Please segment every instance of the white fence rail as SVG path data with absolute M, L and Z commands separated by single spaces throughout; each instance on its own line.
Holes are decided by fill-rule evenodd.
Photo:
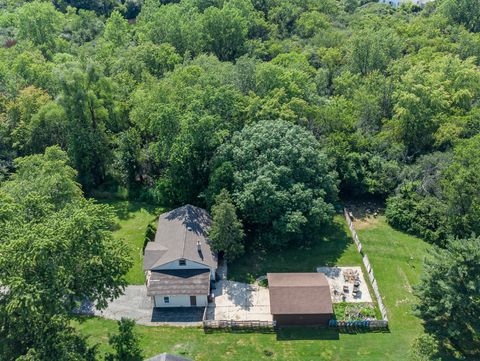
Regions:
M 350 215 L 346 208 L 344 208 L 344 215 L 346 219 L 354 241 L 360 254 L 361 254 L 364 265 L 368 273 L 368 276 L 374 292 L 377 302 L 379 308 L 382 316 L 383 322 L 384 320 L 388 326 L 388 320 L 387 311 L 378 288 L 378 284 L 375 278 L 374 274 L 373 269 L 367 255 L 364 251 L 360 240 L 356 232 Z

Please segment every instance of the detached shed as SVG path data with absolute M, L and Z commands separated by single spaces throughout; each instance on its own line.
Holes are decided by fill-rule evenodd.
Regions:
M 316 326 L 321 326 L 328 325 L 329 320 L 333 318 L 333 310 L 329 284 L 323 273 L 269 273 L 267 274 L 270 297 L 270 306 L 272 315 L 278 326 L 293 326 L 297 325 Z

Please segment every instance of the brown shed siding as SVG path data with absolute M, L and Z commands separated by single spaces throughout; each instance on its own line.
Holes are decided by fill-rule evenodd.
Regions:
M 329 321 L 333 318 L 333 314 L 290 314 L 288 315 L 273 315 L 273 319 L 276 321 L 276 325 L 280 327 L 285 326 L 327 326 Z

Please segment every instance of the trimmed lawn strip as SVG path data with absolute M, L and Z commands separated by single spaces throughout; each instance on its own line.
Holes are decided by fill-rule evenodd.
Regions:
M 355 227 L 365 252 L 368 256 L 378 283 L 379 290 L 387 310 L 391 336 L 403 341 L 403 346 L 393 348 L 388 351 L 394 354 L 399 358 L 408 359 L 408 351 L 413 340 L 424 332 L 421 320 L 413 314 L 413 306 L 416 302 L 412 287 L 419 282 L 420 277 L 423 267 L 423 260 L 426 254 L 431 250 L 432 246 L 417 238 L 393 229 L 386 222 L 385 217 L 379 216 L 376 220 L 367 226 Z

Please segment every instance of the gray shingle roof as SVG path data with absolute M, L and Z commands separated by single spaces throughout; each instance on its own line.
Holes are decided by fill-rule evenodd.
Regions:
M 211 223 L 211 218 L 207 211 L 201 208 L 190 205 L 186 205 L 160 215 L 154 242 L 148 242 L 145 251 L 143 269 L 148 270 L 154 269 L 164 264 L 180 259 L 185 259 L 205 265 L 212 268 L 217 268 L 217 259 L 210 247 L 207 236 Z M 198 250 L 197 242 L 200 242 L 201 251 Z
M 208 269 L 192 269 L 188 270 L 174 270 L 152 271 L 147 286 L 147 295 L 150 296 L 157 294 L 164 295 L 208 295 L 210 288 L 210 273 Z

